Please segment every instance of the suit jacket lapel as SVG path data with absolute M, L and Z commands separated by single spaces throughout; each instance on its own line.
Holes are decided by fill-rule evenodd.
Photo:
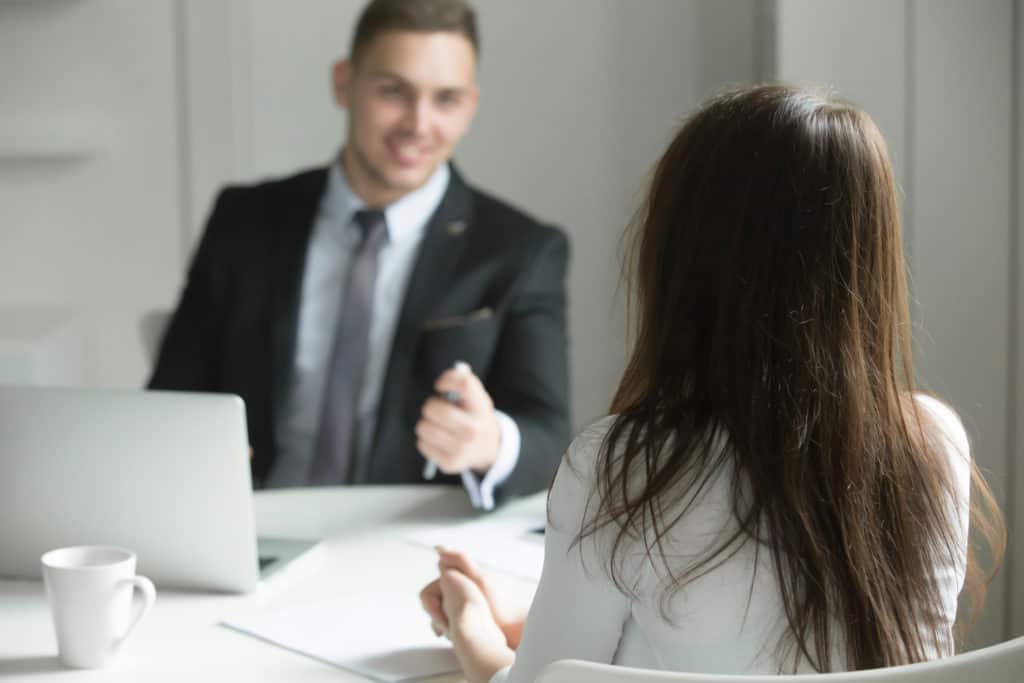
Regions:
M 452 166 L 448 189 L 428 225 L 411 274 L 397 325 L 384 381 L 378 413 L 377 429 L 372 448 L 375 469 L 386 466 L 382 459 L 395 459 L 397 454 L 380 453 L 380 448 L 392 414 L 401 407 L 412 369 L 412 360 L 423 324 L 439 294 L 445 291 L 472 227 L 473 209 L 471 191 Z
M 408 285 L 396 332 L 396 339 L 404 333 L 411 333 L 415 336 L 419 331 L 432 303 L 436 300 L 438 293 L 444 291 L 464 247 L 466 235 L 471 225 L 471 196 L 468 188 L 453 168 L 451 174 L 448 188 L 438 208 L 432 217 L 425 232 Z
M 319 204 L 326 187 L 327 169 L 323 168 L 301 175 L 288 188 L 282 188 L 282 196 L 267 206 L 272 232 L 270 259 L 273 297 L 270 314 L 271 334 L 271 372 L 272 420 L 275 420 L 290 379 L 295 349 L 301 288 L 308 244 Z

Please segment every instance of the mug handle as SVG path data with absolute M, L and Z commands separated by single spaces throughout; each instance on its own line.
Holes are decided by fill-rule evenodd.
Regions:
M 132 621 L 117 643 L 118 648 L 124 642 L 152 607 L 155 601 L 156 593 L 155 587 L 153 583 L 148 577 L 138 575 L 126 579 L 121 583 L 126 583 L 130 584 L 141 591 L 143 601 Z

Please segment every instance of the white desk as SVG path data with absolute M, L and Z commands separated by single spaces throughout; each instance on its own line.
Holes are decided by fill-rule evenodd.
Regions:
M 462 488 L 430 486 L 377 486 L 260 492 L 255 495 L 256 522 L 259 535 L 327 539 L 319 560 L 273 579 L 253 594 L 238 596 L 160 591 L 155 608 L 141 623 L 110 670 L 66 670 L 56 660 L 56 641 L 41 581 L 0 581 L 0 679 L 33 683 L 115 681 L 261 681 L 300 680 L 304 682 L 365 680 L 360 676 L 219 626 L 220 619 L 362 591 L 406 591 L 415 595 L 425 583 L 436 577 L 436 553 L 402 539 L 399 534 L 421 527 L 463 521 L 476 517 Z M 537 494 L 492 514 L 503 515 L 525 508 L 543 513 L 544 494 Z M 527 582 L 508 578 L 509 587 L 528 593 L 531 587 Z M 433 680 L 459 680 L 450 676 Z

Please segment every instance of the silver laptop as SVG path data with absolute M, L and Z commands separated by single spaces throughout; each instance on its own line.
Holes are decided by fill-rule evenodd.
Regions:
M 257 551 L 244 403 L 238 396 L 200 393 L 0 386 L 0 577 L 39 577 L 41 556 L 46 550 L 69 545 L 99 544 L 126 547 L 138 553 L 138 570 L 162 587 L 234 592 L 249 592 L 264 577 L 314 546 L 314 542 L 267 538 Z

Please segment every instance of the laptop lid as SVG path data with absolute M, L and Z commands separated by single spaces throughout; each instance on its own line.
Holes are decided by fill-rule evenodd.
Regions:
M 256 587 L 259 579 L 244 401 L 234 395 L 175 392 L 0 386 L 0 576 L 39 577 L 42 553 L 61 546 L 92 544 L 113 545 L 133 549 L 139 557 L 138 572 L 150 577 L 158 586 L 243 593 Z

